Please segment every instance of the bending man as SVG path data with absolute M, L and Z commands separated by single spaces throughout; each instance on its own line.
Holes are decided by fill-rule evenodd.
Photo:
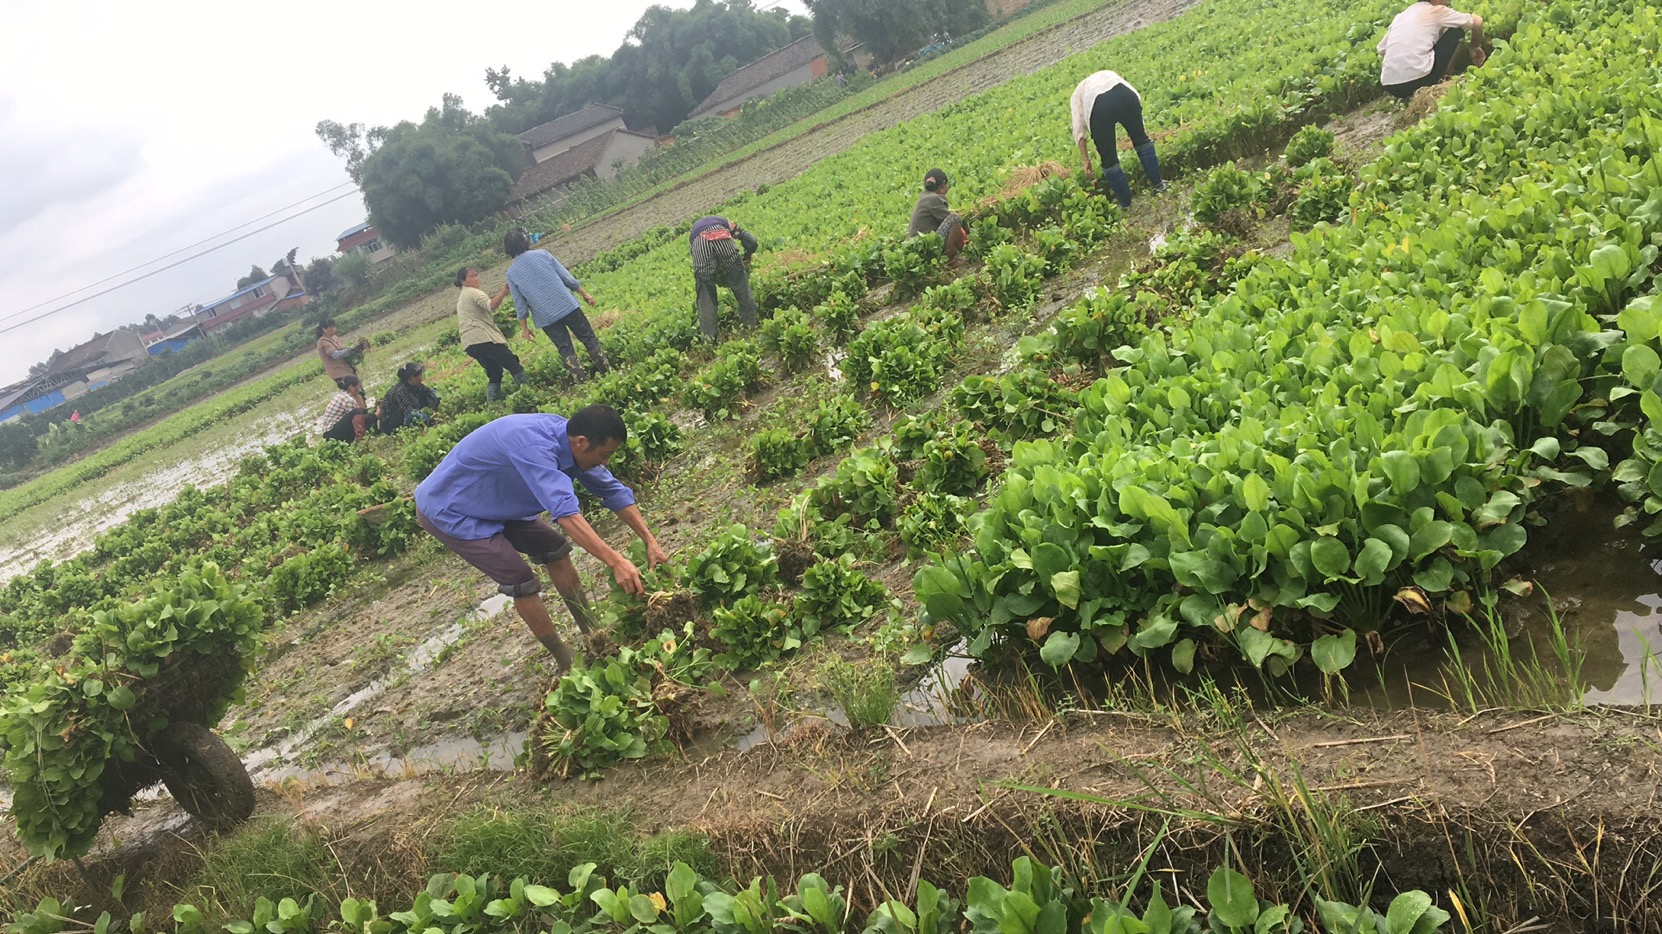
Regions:
M 581 631 L 588 632 L 595 623 L 570 553 L 573 542 L 606 564 L 623 590 L 638 595 L 643 588 L 639 569 L 600 537 L 581 514 L 574 486 L 576 480 L 617 515 L 646 544 L 649 567 L 667 559 L 636 507 L 633 493 L 604 467 L 609 458 L 626 439 L 626 425 L 610 406 L 590 405 L 568 419 L 557 415 L 526 414 L 501 417 L 467 435 L 415 490 L 418 523 L 445 546 L 494 580 L 502 593 L 513 597 L 516 611 L 564 672 L 572 664 L 572 653 L 556 634 L 541 593 L 541 582 L 522 554 L 544 567 Z M 554 518 L 559 530 L 539 517 L 544 510 Z
M 1482 20 L 1479 16 L 1452 10 L 1449 0 L 1422 0 L 1411 5 L 1395 17 L 1377 49 L 1382 56 L 1381 83 L 1383 90 L 1401 100 L 1408 100 L 1417 90 L 1437 84 L 1445 77 L 1459 45 L 1463 29 L 1472 31 L 1470 58 L 1474 66 L 1482 66 L 1488 57 L 1482 46 Z
M 718 338 L 717 283 L 725 284 L 733 291 L 745 328 L 755 328 L 758 323 L 757 308 L 749 286 L 748 263 L 758 247 L 757 238 L 722 216 L 706 216 L 694 222 L 689 237 L 690 251 L 695 283 L 697 312 L 700 328 L 705 337 L 713 342 Z M 742 259 L 735 240 L 744 247 Z

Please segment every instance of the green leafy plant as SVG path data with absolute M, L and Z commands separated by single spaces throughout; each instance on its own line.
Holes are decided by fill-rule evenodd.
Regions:
M 1302 128 L 1292 136 L 1284 150 L 1284 158 L 1289 166 L 1296 168 L 1306 165 L 1314 160 L 1331 157 L 1334 149 L 1335 137 L 1333 133 L 1313 124 Z
M 668 731 L 668 722 L 653 702 L 651 680 L 637 668 L 618 659 L 607 659 L 591 667 L 578 660 L 546 697 L 540 740 L 555 775 L 598 778 L 604 770 L 624 761 L 643 758 L 660 745 Z
M 890 527 L 897 512 L 899 494 L 898 475 L 894 462 L 878 449 L 861 449 L 851 453 L 840 463 L 834 475 L 826 478 L 806 494 L 808 510 L 814 515 L 827 519 L 837 516 L 848 516 L 851 521 L 870 527 Z
M 743 524 L 735 524 L 719 535 L 701 552 L 688 561 L 684 575 L 685 585 L 706 604 L 726 604 L 745 596 L 753 594 L 777 582 L 777 559 L 766 539 L 759 541 Z
M 840 628 L 845 629 L 854 627 L 882 611 L 889 604 L 889 595 L 882 585 L 854 567 L 853 558 L 845 553 L 837 559 L 818 562 L 807 569 L 803 575 L 801 589 L 795 604 L 795 614 L 802 620 L 815 622 L 820 629 Z
M 1345 170 L 1326 158 L 1315 158 L 1295 172 L 1297 191 L 1288 213 L 1294 230 L 1307 230 L 1321 222 L 1338 220 L 1346 214 L 1355 182 Z
M 974 501 L 966 497 L 927 491 L 920 494 L 904 508 L 897 523 L 897 530 L 910 555 L 916 557 L 938 550 L 963 537 L 967 519 L 975 510 Z
M 1041 295 L 1043 278 L 1047 265 L 1046 259 L 1026 252 L 1012 244 L 1001 244 L 988 251 L 984 268 L 980 274 L 989 297 L 995 306 L 1008 310 L 1020 310 L 1032 304 Z
M 1219 224 L 1230 211 L 1242 211 L 1252 214 L 1271 196 L 1261 177 L 1241 169 L 1232 161 L 1210 171 L 1194 189 L 1191 206 L 1196 220 L 1209 225 Z
M 104 780 L 121 783 L 112 765 L 133 761 L 173 716 L 184 716 L 206 725 L 216 722 L 236 695 L 244 674 L 243 661 L 253 650 L 265 620 L 258 601 L 211 563 L 182 570 L 171 586 L 137 602 L 95 614 L 86 631 L 77 639 L 72 660 L 8 691 L 0 712 L 0 742 L 5 748 L 4 768 L 12 789 L 18 836 L 35 855 L 80 856 L 91 846 L 103 815 Z M 182 690 L 191 698 L 187 705 L 173 702 Z
M 689 381 L 682 393 L 683 403 L 698 410 L 711 420 L 735 418 L 739 416 L 745 395 L 760 386 L 763 381 L 760 352 L 754 341 L 743 340 L 727 342 L 718 352 L 717 359 L 705 367 Z
M 711 635 L 726 648 L 721 655 L 722 666 L 739 671 L 753 670 L 778 659 L 800 647 L 806 635 L 794 618 L 789 607 L 776 603 L 771 603 L 754 596 L 745 596 L 729 606 L 714 609 Z
M 923 445 L 920 451 L 921 461 L 915 477 L 916 484 L 926 491 L 959 495 L 969 495 L 974 493 L 988 474 L 985 452 L 980 445 L 978 434 L 968 423 L 959 423 L 950 430 L 941 432 Z

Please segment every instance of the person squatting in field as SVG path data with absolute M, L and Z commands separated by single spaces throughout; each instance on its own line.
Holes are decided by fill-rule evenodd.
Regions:
M 1079 83 L 1070 100 L 1072 131 L 1082 159 L 1084 176 L 1089 177 L 1094 172 L 1087 144 L 1087 135 L 1094 144 L 1101 163 L 1103 180 L 1122 208 L 1127 208 L 1133 203 L 1129 182 L 1120 164 L 1114 129 L 1116 123 L 1124 127 L 1151 185 L 1156 192 L 1164 192 L 1167 186 L 1162 180 L 1155 148 L 1144 127 L 1141 98 L 1136 89 L 1114 71 L 1104 70 L 1092 74 Z
M 1419 89 L 1437 84 L 1446 76 L 1465 30 L 1472 31 L 1470 57 L 1473 65 L 1481 67 L 1488 57 L 1481 44 L 1483 40 L 1481 17 L 1452 10 L 1449 0 L 1421 0 L 1412 4 L 1395 17 L 1376 49 L 1382 57 L 1381 84 L 1384 91 L 1405 102 Z
M 631 595 L 643 593 L 640 569 L 601 538 L 582 515 L 573 482 L 579 482 L 644 542 L 649 568 L 668 558 L 644 522 L 631 489 L 616 479 L 604 465 L 628 436 L 622 417 L 608 405 L 590 405 L 571 416 L 524 414 L 501 417 L 465 436 L 414 491 L 418 524 L 451 550 L 496 582 L 503 594 L 513 597 L 516 611 L 564 672 L 572 663 L 573 655 L 557 634 L 541 596 L 541 581 L 522 555 L 543 566 L 581 631 L 590 632 L 595 622 L 571 555 L 572 542 L 607 565 L 619 586 Z M 546 510 L 558 528 L 539 517 Z
M 573 344 L 573 336 L 583 345 L 596 372 L 605 373 L 611 369 L 593 329 L 572 293 L 576 292 L 591 308 L 596 302 L 572 274 L 554 257 L 545 250 L 532 250 L 526 230 L 517 228 L 504 235 L 504 251 L 513 260 L 506 273 L 509 290 L 513 297 L 525 339 L 532 340 L 531 327 L 533 323 L 549 337 L 574 379 L 580 382 L 586 377 Z
M 424 383 L 425 364 L 412 360 L 401 366 L 397 373 L 398 384 L 383 397 L 375 412 L 377 427 L 381 432 L 390 434 L 409 426 L 431 426 L 440 403 L 439 395 Z
M 362 387 L 360 378 L 354 374 L 348 374 L 336 380 L 339 391 L 329 402 L 320 421 L 320 430 L 324 438 L 350 443 L 362 440 L 370 429 L 375 428 L 376 418 L 370 412 Z
M 968 237 L 962 218 L 957 214 L 950 211 L 946 197 L 951 183 L 942 169 L 928 169 L 923 182 L 924 191 L 914 206 L 907 234 L 908 239 L 930 232 L 937 233 L 944 241 L 945 255 L 949 261 L 955 259 L 967 242 Z
M 718 335 L 717 285 L 724 284 L 735 294 L 743 326 L 754 329 L 758 323 L 757 307 L 750 288 L 748 264 L 758 247 L 757 238 L 722 216 L 706 216 L 694 222 L 688 236 L 695 287 L 697 313 L 700 330 L 707 339 L 714 342 Z M 743 246 L 742 258 L 734 240 Z
M 503 398 L 502 377 L 504 372 L 511 374 L 517 387 L 525 385 L 526 380 L 523 367 L 518 357 L 511 350 L 494 317 L 494 313 L 511 291 L 507 284 L 489 297 L 482 289 L 477 269 L 465 266 L 455 275 L 455 284 L 461 291 L 457 302 L 458 333 L 464 352 L 475 360 L 485 369 L 487 377 L 486 397 L 490 402 Z

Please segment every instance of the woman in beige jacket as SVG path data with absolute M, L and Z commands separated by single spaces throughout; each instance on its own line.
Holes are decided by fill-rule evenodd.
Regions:
M 337 335 L 335 321 L 331 318 L 325 318 L 318 325 L 316 329 L 317 342 L 316 347 L 323 364 L 325 375 L 336 382 L 345 376 L 356 375 L 356 370 L 350 358 L 368 349 L 368 340 L 361 340 L 351 347 L 345 347 Z

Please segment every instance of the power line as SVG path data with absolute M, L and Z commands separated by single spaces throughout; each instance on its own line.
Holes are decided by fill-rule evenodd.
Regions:
M 21 328 L 96 298 L 206 255 L 277 226 L 355 194 L 354 189 L 289 216 L 222 243 L 108 288 L 17 323 L 0 328 L 0 335 Z
M 354 183 L 346 182 L 309 196 L 191 244 L 53 298 L 42 301 L 7 315 L 0 316 L 0 321 L 6 321 L 47 305 L 57 302 L 134 272 L 209 242 L 312 200 Z

